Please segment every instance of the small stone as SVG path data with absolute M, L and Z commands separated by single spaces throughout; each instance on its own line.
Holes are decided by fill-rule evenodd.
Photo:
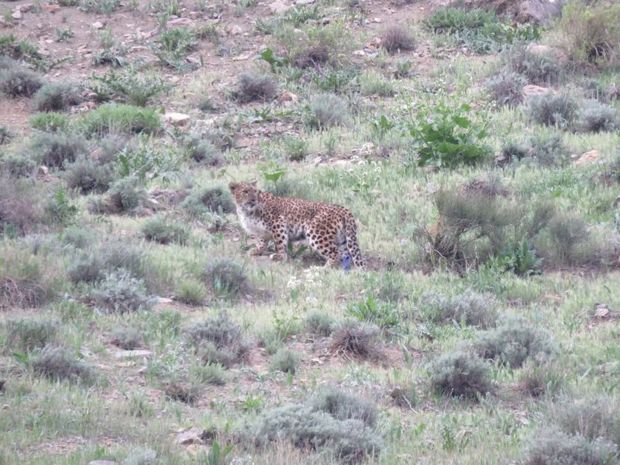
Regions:
M 117 463 L 113 461 L 107 460 L 96 460 L 88 463 L 88 465 L 117 465 Z
M 552 92 L 552 89 L 544 87 L 533 85 L 525 85 L 522 90 L 524 97 L 528 98 L 531 97 L 544 95 L 548 94 Z
M 153 352 L 148 350 L 126 350 L 122 351 L 115 352 L 115 358 L 119 359 L 136 358 L 141 357 L 146 358 L 150 358 L 153 354 Z
M 607 308 L 605 304 L 599 304 L 596 309 L 594 315 L 597 318 L 603 319 L 609 317 L 610 313 L 609 309 Z
M 183 126 L 187 124 L 190 120 L 190 115 L 174 112 L 164 113 L 164 120 L 168 123 L 174 126 Z
M 574 163 L 575 166 L 578 166 L 591 163 L 595 161 L 599 158 L 599 151 L 595 149 L 596 150 L 591 150 L 584 153 L 580 155 Z
M 355 56 L 365 56 L 366 54 L 367 53 L 363 50 L 356 50 L 351 53 Z
M 102 22 L 98 21 L 96 22 L 94 22 L 91 26 L 95 29 L 101 29 L 105 26 L 104 25 Z
M 168 26 L 189 26 L 193 24 L 195 22 L 188 18 L 176 18 L 168 21 Z
M 272 13 L 275 14 L 280 14 L 285 12 L 291 8 L 292 7 L 288 5 L 282 0 L 277 0 L 270 4 L 269 3 L 269 8 Z
M 16 20 L 18 20 L 22 18 L 22 14 L 20 10 L 16 10 L 12 13 L 11 17 Z
M 176 443 L 182 445 L 203 444 L 202 436 L 204 431 L 198 428 L 190 428 L 189 430 L 183 431 L 178 433 L 176 437 Z
M 297 95 L 289 91 L 283 91 L 279 97 L 279 101 L 282 102 L 292 103 L 296 103 L 299 99 Z
M 296 0 L 295 3 L 297 5 L 307 5 L 315 3 L 315 0 Z

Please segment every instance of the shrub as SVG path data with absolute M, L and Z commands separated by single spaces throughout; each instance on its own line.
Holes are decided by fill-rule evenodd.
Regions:
M 193 374 L 197 377 L 200 382 L 209 384 L 214 385 L 221 386 L 226 384 L 227 377 L 225 369 L 222 365 L 215 363 L 208 363 L 205 365 L 196 367 Z
M 141 333 L 136 329 L 132 327 L 128 327 L 126 328 L 119 328 L 115 330 L 112 334 L 111 342 L 116 346 L 124 350 L 134 350 L 142 346 L 143 340 Z
M 141 107 L 145 106 L 157 96 L 168 89 L 168 86 L 161 77 L 153 75 L 140 73 L 132 66 L 121 71 L 110 70 L 101 76 L 93 76 L 94 83 L 90 86 L 96 94 L 99 101 L 113 100 Z
M 7 319 L 4 325 L 5 339 L 5 351 L 10 353 L 17 352 L 23 353 L 30 352 L 35 349 L 39 349 L 54 341 L 58 330 L 57 322 L 46 319 L 22 317 Z
M 112 132 L 116 132 L 130 134 L 136 134 L 140 133 L 151 134 L 157 133 L 161 128 L 161 122 L 157 113 L 152 109 L 138 107 L 124 104 L 109 103 L 100 106 L 86 114 L 81 121 L 81 126 L 84 133 L 87 137 L 101 137 Z
M 443 104 L 439 104 L 435 107 L 421 111 L 417 116 L 417 120 L 410 128 L 410 133 L 417 145 L 418 164 L 422 166 L 431 164 L 440 167 L 453 168 L 462 164 L 469 165 L 474 165 L 482 161 L 491 154 L 491 147 L 482 143 L 487 136 L 486 130 L 475 124 L 468 116 L 471 106 L 464 104 L 455 110 Z
M 611 396 L 603 395 L 594 396 L 578 399 L 567 398 L 555 405 L 552 411 L 552 416 L 562 431 L 573 435 L 577 435 L 592 440 L 602 438 L 616 445 L 620 445 L 620 405 L 617 399 Z
M 46 132 L 61 132 L 65 131 L 69 128 L 70 120 L 68 116 L 64 114 L 55 112 L 35 113 L 30 119 L 30 124 L 33 129 Z
M 67 273 L 70 280 L 75 283 L 84 282 L 95 282 L 104 278 L 106 273 L 119 271 L 128 272 L 135 277 L 143 277 L 145 268 L 143 255 L 140 249 L 116 241 L 112 243 L 103 243 L 96 249 L 83 251 L 73 257 L 67 268 Z
M 403 384 L 397 385 L 392 388 L 389 395 L 395 405 L 402 408 L 407 408 L 411 409 L 419 403 L 419 397 L 416 388 L 415 384 L 412 382 L 408 382 Z
M 367 456 L 373 456 L 379 453 L 382 443 L 377 432 L 366 426 L 361 420 L 339 420 L 324 412 L 314 411 L 311 407 L 301 404 L 290 404 L 264 412 L 255 424 L 250 427 L 246 433 L 248 437 L 253 439 L 257 445 L 265 447 L 270 443 L 285 440 L 298 448 L 324 451 L 326 449 L 330 451 L 338 458 L 348 463 L 361 461 Z
M 312 333 L 320 336 L 327 337 L 331 335 L 334 329 L 334 319 L 330 315 L 325 313 L 314 312 L 309 314 L 306 318 L 305 325 L 308 331 Z
M 556 393 L 561 389 L 565 376 L 557 367 L 550 363 L 546 363 L 542 364 L 533 362 L 526 362 L 521 371 L 519 377 L 519 381 L 524 391 L 532 397 L 538 397 L 544 395 L 552 395 Z
M 11 130 L 7 127 L 3 125 L 0 125 L 0 145 L 3 145 L 9 142 L 13 139 L 14 135 Z
M 0 229 L 3 233 L 24 234 L 32 230 L 43 221 L 43 210 L 41 202 L 39 200 L 42 193 L 36 189 L 33 185 L 25 180 L 11 178 L 5 175 L 0 175 Z
M 309 107 L 309 111 L 307 123 L 311 128 L 322 129 L 334 126 L 344 125 L 348 118 L 348 106 L 345 100 L 338 96 L 333 94 L 319 94 L 310 98 Z
M 242 361 L 247 357 L 249 349 L 249 344 L 243 336 L 241 327 L 232 321 L 226 313 L 222 312 L 218 317 L 208 319 L 187 328 L 186 333 L 187 337 L 193 344 L 205 363 L 217 363 L 227 367 L 231 366 Z
M 71 226 L 62 230 L 61 239 L 61 243 L 64 245 L 68 245 L 78 249 L 84 249 L 89 248 L 95 239 L 95 233 L 91 230 L 85 229 L 80 226 Z
M 285 348 L 280 348 L 272 357 L 270 363 L 271 369 L 275 371 L 280 371 L 291 374 L 295 374 L 299 365 L 300 361 L 300 357 L 298 353 L 289 349 Z
M 193 405 L 199 397 L 200 389 L 198 385 L 175 382 L 170 382 L 165 385 L 164 392 L 167 398 L 173 400 L 182 402 L 188 404 Z
M 527 79 L 527 82 L 539 85 L 551 85 L 557 83 L 561 72 L 561 68 L 557 58 L 550 53 L 536 53 L 530 50 L 524 45 L 517 45 L 508 49 L 502 58 L 508 73 L 520 75 Z
M 512 106 L 517 106 L 523 102 L 523 88 L 527 83 L 526 79 L 521 75 L 517 73 L 509 71 L 504 71 L 492 77 L 486 82 L 486 86 L 490 93 L 492 98 L 499 104 L 514 107 Z
M 283 139 L 283 143 L 287 156 L 290 161 L 298 162 L 302 161 L 307 158 L 308 152 L 308 143 L 306 140 L 296 137 L 292 137 L 288 136 Z
M 618 452 L 616 446 L 604 440 L 589 441 L 584 437 L 576 435 L 572 436 L 556 430 L 540 430 L 534 435 L 526 452 L 525 465 L 610 465 L 616 462 Z
M 48 199 L 44 206 L 47 222 L 53 224 L 65 226 L 72 223 L 78 213 L 78 208 L 71 200 L 67 192 L 63 187 L 58 187 Z
M 206 291 L 204 286 L 201 282 L 191 279 L 186 279 L 181 282 L 177 291 L 176 300 L 187 305 L 194 306 L 200 306 L 204 304 L 206 297 Z
M 0 91 L 6 95 L 13 98 L 22 96 L 25 97 L 31 97 L 43 85 L 43 81 L 40 75 L 17 64 L 6 67 L 0 66 Z
M 407 51 L 415 49 L 415 40 L 409 31 L 400 25 L 393 25 L 386 29 L 381 36 L 381 46 L 385 48 L 390 53 L 395 53 L 401 51 Z
M 595 242 L 588 230 L 587 224 L 579 217 L 573 213 L 558 212 L 551 219 L 543 234 L 539 239 L 537 244 L 541 254 L 545 259 L 546 263 L 551 266 L 562 266 L 589 265 L 600 263 L 600 255 Z
M 360 90 L 363 95 L 368 96 L 375 95 L 383 97 L 389 97 L 394 95 L 395 91 L 391 82 L 387 80 L 380 74 L 372 72 L 362 74 L 359 78 Z
M 198 216 L 209 213 L 219 213 L 217 214 L 231 213 L 235 211 L 235 205 L 229 192 L 221 187 L 215 187 L 213 188 L 200 188 L 193 191 L 187 196 L 181 204 L 181 207 L 188 211 L 192 215 Z
M 156 45 L 153 50 L 154 54 L 158 57 L 162 64 L 180 70 L 188 68 L 188 66 L 185 62 L 185 58 L 188 53 L 195 49 L 197 42 L 194 32 L 185 27 L 180 27 L 172 29 L 165 30 L 156 41 Z
M 33 160 L 28 157 L 15 154 L 10 154 L 1 159 L 0 172 L 14 178 L 23 177 L 31 177 L 36 173 L 37 165 Z
M 492 391 L 492 384 L 489 377 L 489 368 L 483 361 L 476 356 L 465 352 L 453 352 L 442 355 L 433 363 L 429 367 L 430 381 L 432 389 L 439 394 L 475 399 L 479 396 L 483 396 Z
M 586 100 L 582 105 L 577 112 L 577 128 L 584 132 L 590 132 L 613 131 L 617 130 L 620 126 L 620 119 L 616 110 L 613 106 L 600 103 L 596 100 Z
M 204 272 L 204 278 L 207 284 L 217 296 L 225 298 L 233 298 L 237 297 L 243 292 L 248 291 L 249 287 L 248 279 L 242 266 L 236 263 L 226 259 L 217 259 L 210 263 L 206 268 Z
M 427 318 L 434 322 L 455 322 L 466 325 L 487 328 L 495 325 L 498 316 L 495 307 L 497 303 L 491 295 L 483 294 L 478 293 L 469 289 L 463 293 L 450 298 L 441 295 L 433 294 L 427 294 L 423 295 L 421 303 L 421 313 Z
M 399 325 L 401 318 L 397 308 L 392 304 L 379 302 L 371 295 L 364 301 L 356 302 L 349 305 L 347 309 L 346 313 L 360 320 L 370 322 L 375 324 L 382 328 L 387 328 L 397 326 Z
M 570 127 L 575 119 L 577 111 L 577 103 L 573 98 L 565 94 L 560 95 L 548 94 L 532 97 L 529 102 L 528 109 L 529 116 L 534 122 L 548 126 L 553 126 L 565 129 Z
M 565 164 L 569 157 L 569 152 L 563 141 L 562 135 L 558 133 L 539 132 L 530 137 L 527 143 L 527 157 L 539 163 L 544 166 L 556 166 Z
M 97 193 L 101 193 L 108 190 L 114 178 L 114 169 L 110 164 L 104 165 L 99 165 L 89 157 L 81 156 L 72 163 L 65 164 L 65 169 L 64 178 L 69 189 L 78 189 L 81 194 Z
M 85 153 L 86 149 L 85 141 L 81 137 L 62 133 L 53 134 L 51 133 L 40 133 L 33 137 L 32 141 L 29 147 L 30 152 L 37 162 L 49 167 L 60 169 L 64 168 L 65 163 L 73 162 L 81 155 Z
M 205 140 L 199 136 L 189 136 L 184 143 L 185 149 L 190 158 L 199 163 L 209 166 L 217 166 L 223 163 L 222 157 L 220 152 L 214 144 L 210 140 Z
M 617 19 L 620 14 L 620 6 L 611 2 L 589 2 L 582 0 L 571 0 L 564 6 L 559 24 L 565 48 L 571 60 L 577 64 L 588 63 L 593 63 L 601 65 L 616 65 L 620 56 L 619 46 L 620 42 L 620 26 Z
M 317 44 L 312 44 L 295 54 L 293 59 L 293 63 L 296 67 L 304 69 L 307 68 L 315 68 L 318 66 L 328 63 L 330 59 L 330 49 L 326 44 L 321 43 Z M 266 55 L 263 51 L 263 59 L 265 59 L 272 64 L 272 69 L 278 65 L 278 59 L 273 57 L 273 53 Z
M 512 318 L 505 321 L 498 328 L 483 332 L 475 343 L 476 352 L 485 359 L 492 359 L 513 368 L 518 368 L 527 360 L 538 362 L 546 361 L 557 350 L 550 334 L 527 324 L 524 320 Z
M 312 398 L 309 403 L 313 410 L 327 413 L 339 420 L 358 420 L 362 422 L 367 426 L 372 428 L 376 426 L 378 414 L 376 406 L 368 401 L 355 395 L 349 394 L 332 387 L 326 387 L 321 389 Z
M 381 352 L 380 345 L 378 338 L 379 334 L 379 329 L 376 325 L 357 321 L 352 319 L 347 319 L 335 326 L 331 338 L 331 345 L 332 349 L 339 353 L 356 356 L 365 359 L 377 359 Z
M 271 100 L 277 95 L 277 86 L 271 76 L 245 72 L 238 76 L 238 88 L 235 94 L 236 99 L 244 103 L 255 101 L 266 101 Z
M 121 4 L 121 0 L 80 0 L 80 6 L 84 11 L 89 12 L 109 15 L 118 8 Z
M 96 308 L 103 313 L 127 313 L 137 311 L 141 309 L 149 310 L 152 305 L 152 301 L 146 294 L 146 289 L 142 280 L 133 277 L 126 271 L 108 273 L 99 285 L 92 291 L 90 296 Z
M 45 377 L 53 381 L 61 381 L 65 380 L 87 384 L 92 384 L 96 379 L 96 373 L 92 367 L 76 357 L 73 352 L 68 349 L 59 346 L 47 345 L 37 354 L 30 359 L 30 363 L 35 374 Z
M 69 107 L 81 103 L 82 99 L 80 86 L 78 84 L 69 82 L 47 83 L 39 89 L 34 96 L 34 102 L 35 108 L 39 111 L 47 112 L 52 111 L 61 111 L 65 110 Z
M 156 217 L 146 221 L 141 228 L 142 233 L 147 240 L 163 244 L 175 243 L 180 244 L 185 244 L 189 238 L 189 234 L 185 227 L 177 223 L 170 222 L 161 217 Z
M 54 263 L 46 262 L 41 257 L 30 252 L 18 249 L 5 249 L 0 264 L 0 309 L 15 308 L 35 308 L 40 307 L 54 298 L 59 286 L 58 269 L 54 267 Z
M 107 194 L 107 199 L 101 204 L 91 203 L 89 207 L 92 211 L 99 213 L 131 213 L 143 205 L 147 198 L 147 194 L 144 188 L 140 186 L 134 176 L 117 180 L 110 188 Z

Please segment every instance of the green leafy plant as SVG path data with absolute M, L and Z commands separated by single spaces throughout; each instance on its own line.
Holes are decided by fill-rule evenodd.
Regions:
M 417 120 L 410 128 L 410 133 L 416 142 L 419 156 L 418 164 L 422 166 L 429 165 L 440 167 L 453 168 L 460 165 L 473 165 L 482 161 L 491 154 L 491 147 L 482 143 L 487 136 L 486 128 L 478 126 L 468 115 L 471 109 L 470 105 L 464 104 L 454 110 L 442 103 L 435 107 L 421 111 L 418 115 Z

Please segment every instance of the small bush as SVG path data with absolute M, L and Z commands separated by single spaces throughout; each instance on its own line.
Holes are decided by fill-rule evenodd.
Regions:
M 37 164 L 31 158 L 15 154 L 9 154 L 2 159 L 0 163 L 0 172 L 4 173 L 13 178 L 24 177 L 30 177 L 34 175 L 37 168 Z
M 235 94 L 237 100 L 244 103 L 255 101 L 268 101 L 273 99 L 277 93 L 277 86 L 273 79 L 267 75 L 262 75 L 246 72 L 238 76 L 238 88 Z
M 382 328 L 388 328 L 398 326 L 401 320 L 401 317 L 396 307 L 390 303 L 379 302 L 370 294 L 365 300 L 353 303 L 348 306 L 346 313 L 362 321 L 366 321 L 377 325 Z
M 257 445 L 266 447 L 271 443 L 284 440 L 289 442 L 297 448 L 321 451 L 325 450 L 332 451 L 335 456 L 347 463 L 362 461 L 365 457 L 377 455 L 383 445 L 377 432 L 366 426 L 361 420 L 339 420 L 324 412 L 314 411 L 312 407 L 301 404 L 290 404 L 264 412 L 254 425 L 250 427 L 246 433 L 248 438 L 252 438 Z
M 124 350 L 133 350 L 137 349 L 143 345 L 143 339 L 141 333 L 136 329 L 132 327 L 125 328 L 119 328 L 112 333 L 111 343 Z
M 528 109 L 529 116 L 534 122 L 548 126 L 553 126 L 564 129 L 569 128 L 573 123 L 576 117 L 577 111 L 577 103 L 573 98 L 564 94 L 560 95 L 548 94 L 532 97 L 529 102 Z
M 142 233 L 147 240 L 163 244 L 177 243 L 178 244 L 185 244 L 189 237 L 189 233 L 185 227 L 177 223 L 170 222 L 160 217 L 156 217 L 146 221 L 141 228 Z
M 381 75 L 379 73 L 369 72 L 362 74 L 359 78 L 360 90 L 363 95 L 368 96 L 377 95 L 375 96 L 388 97 L 392 96 L 396 93 L 391 82 L 387 80 Z
M 416 122 L 410 128 L 410 133 L 417 145 L 418 159 L 418 164 L 422 166 L 431 164 L 440 167 L 453 168 L 460 165 L 474 165 L 482 161 L 491 154 L 491 148 L 482 142 L 487 136 L 486 130 L 473 122 L 468 115 L 471 109 L 469 105 L 464 104 L 455 109 L 442 104 L 419 112 Z
M 109 133 L 116 132 L 130 134 L 136 134 L 140 133 L 151 134 L 157 133 L 161 128 L 161 122 L 157 113 L 152 109 L 138 107 L 124 104 L 109 103 L 100 106 L 86 114 L 81 121 L 82 130 L 87 137 L 101 137 Z
M 32 153 L 32 157 L 39 163 L 52 168 L 63 169 L 66 163 L 74 162 L 78 157 L 86 152 L 86 143 L 81 137 L 60 133 L 56 134 L 48 133 L 39 133 L 33 138 L 29 148 L 30 153 Z
M 583 0 L 573 0 L 566 3 L 563 9 L 559 27 L 562 32 L 563 44 L 571 60 L 578 65 L 592 63 L 604 66 L 612 66 L 618 63 L 620 56 L 620 25 L 617 20 L 620 13 L 620 6 L 611 2 L 590 2 Z
M 280 348 L 272 357 L 270 363 L 271 369 L 275 371 L 279 371 L 292 374 L 295 374 L 299 365 L 300 361 L 300 357 L 298 353 L 286 348 Z
M 331 335 L 334 329 L 334 319 L 330 315 L 325 313 L 314 312 L 309 314 L 306 318 L 305 322 L 305 326 L 310 333 L 316 334 L 320 336 L 327 337 Z
M 479 396 L 483 396 L 492 391 L 492 384 L 489 375 L 489 368 L 481 359 L 474 355 L 464 352 L 453 352 L 442 355 L 433 363 L 429 367 L 430 381 L 432 389 L 438 394 L 475 399 Z
M 222 155 L 216 146 L 210 140 L 205 140 L 199 136 L 191 136 L 184 142 L 185 150 L 190 158 L 199 163 L 209 166 L 220 166 L 223 162 Z
M 407 408 L 411 409 L 419 403 L 419 398 L 416 386 L 413 382 L 409 382 L 394 386 L 391 390 L 389 395 L 395 405 L 402 408 Z
M 158 57 L 162 64 L 179 70 L 183 70 L 189 67 L 185 61 L 185 57 L 196 48 L 197 40 L 194 32 L 187 28 L 183 27 L 179 27 L 173 29 L 165 30 L 156 41 L 156 45 L 153 50 L 154 54 Z
M 170 382 L 165 385 L 164 392 L 167 398 L 173 400 L 192 405 L 194 405 L 200 394 L 200 389 L 198 385 L 176 382 Z
M 220 259 L 214 261 L 207 266 L 204 272 L 204 278 L 207 284 L 218 297 L 229 298 L 236 298 L 243 292 L 247 292 L 249 288 L 248 279 L 242 266 L 236 263 L 226 259 Z
M 349 112 L 347 102 L 339 96 L 332 94 L 319 94 L 310 98 L 307 124 L 311 127 L 319 130 L 333 126 L 337 126 L 345 124 L 348 119 Z
M 226 384 L 227 377 L 225 368 L 221 365 L 216 363 L 208 363 L 202 366 L 198 366 L 194 371 L 194 376 L 196 376 L 201 383 L 204 383 L 218 386 L 222 386 Z
M 486 82 L 486 86 L 492 97 L 498 104 L 512 107 L 517 106 L 523 102 L 523 88 L 527 83 L 526 79 L 521 75 L 517 73 L 508 71 L 504 71 L 492 77 Z
M 145 106 L 160 94 L 168 89 L 167 85 L 161 77 L 148 74 L 139 73 L 136 69 L 130 67 L 120 71 L 110 70 L 103 75 L 93 77 L 94 82 L 91 86 L 92 90 L 96 93 L 99 101 L 106 101 L 111 100 L 122 102 L 141 107 Z
M 197 323 L 187 329 L 186 334 L 188 338 L 194 345 L 199 354 L 206 363 L 214 363 L 229 367 L 244 360 L 248 356 L 249 345 L 243 336 L 241 327 L 232 321 L 226 313 L 221 313 L 218 317 L 208 319 L 200 323 Z
M 91 230 L 87 230 L 80 226 L 71 226 L 62 230 L 61 239 L 61 243 L 78 249 L 84 249 L 89 248 L 95 239 L 95 233 Z
M 203 305 L 207 296 L 205 287 L 201 282 L 191 279 L 186 279 L 181 282 L 177 291 L 176 300 L 187 305 L 194 306 L 199 306 Z
M 32 318 L 13 318 L 6 320 L 4 325 L 5 339 L 5 351 L 10 353 L 17 352 L 23 353 L 30 352 L 35 349 L 39 349 L 54 341 L 58 330 L 58 326 L 56 322 L 48 319 Z
M 144 283 L 140 280 L 131 276 L 131 274 L 125 271 L 108 273 L 102 281 L 91 293 L 91 297 L 96 308 L 103 313 L 125 313 L 134 312 L 142 309 L 149 310 L 152 305 L 152 301 L 147 295 Z
M 287 158 L 291 161 L 298 162 L 302 161 L 307 158 L 308 152 L 308 143 L 306 140 L 296 137 L 292 137 L 288 136 L 283 139 L 283 144 L 285 152 L 286 150 Z
M 137 180 L 131 176 L 117 181 L 111 186 L 107 194 L 107 199 L 102 205 L 92 204 L 90 206 L 91 210 L 100 213 L 131 213 L 143 205 L 146 200 L 147 196 L 146 190 L 138 184 Z
M 0 67 L 0 91 L 6 95 L 13 98 L 20 97 L 30 97 L 43 86 L 43 81 L 39 74 L 38 74 L 17 64 L 6 68 Z
M 339 420 L 358 420 L 362 422 L 367 426 L 372 428 L 376 426 L 378 414 L 376 406 L 370 402 L 358 396 L 347 393 L 331 387 L 327 387 L 319 390 L 317 394 L 313 396 L 309 403 L 315 411 L 319 411 L 327 413 Z
M 573 213 L 558 212 L 551 219 L 546 229 L 538 240 L 537 246 L 547 265 L 552 266 L 572 266 L 600 264 L 601 258 L 600 254 L 601 250 L 588 230 L 587 224 L 578 216 Z
M 589 441 L 582 436 L 572 436 L 553 429 L 538 431 L 533 437 L 527 450 L 524 465 L 610 465 L 616 462 L 618 452 L 616 445 L 604 440 Z
M 450 298 L 435 294 L 424 294 L 420 305 L 422 314 L 433 322 L 454 322 L 466 325 L 487 328 L 495 325 L 498 316 L 495 307 L 497 303 L 490 295 L 480 294 L 472 290 L 468 290 L 461 294 Z
M 77 255 L 68 265 L 66 270 L 69 280 L 73 283 L 85 282 L 86 283 L 92 283 L 98 281 L 103 278 L 105 269 L 104 265 L 100 257 L 96 254 L 83 252 L 84 253 Z
M 521 319 L 508 319 L 500 327 L 482 333 L 475 343 L 476 352 L 484 358 L 495 360 L 512 368 L 518 368 L 528 359 L 539 363 L 547 360 L 556 350 L 552 337 L 546 332 L 531 326 Z
M 98 193 L 102 193 L 108 190 L 114 178 L 114 168 L 110 165 L 99 165 L 89 157 L 81 156 L 72 163 L 65 164 L 65 169 L 64 178 L 69 189 L 78 189 L 81 194 Z
M 13 139 L 14 135 L 12 131 L 7 127 L 3 125 L 0 125 L 0 145 L 3 145 L 9 142 Z
M 44 112 L 35 114 L 30 119 L 30 124 L 33 129 L 46 132 L 64 132 L 69 128 L 70 120 L 68 116 L 64 114 L 55 112 Z
M 318 66 L 328 63 L 330 59 L 330 48 L 325 44 L 320 43 L 310 45 L 297 53 L 293 59 L 293 63 L 296 67 L 304 69 L 309 68 L 315 68 Z M 268 62 L 275 64 L 271 66 L 277 65 L 277 60 L 272 57 Z
M 403 27 L 395 24 L 384 31 L 381 37 L 381 46 L 385 48 L 390 53 L 396 53 L 396 52 L 413 50 L 415 47 L 415 41 L 411 33 Z
M 581 436 L 590 440 L 602 438 L 616 445 L 620 444 L 620 404 L 617 398 L 610 396 L 600 395 L 577 399 L 566 399 L 558 403 L 552 410 L 552 416 L 562 430 L 569 434 Z
M 556 166 L 565 164 L 569 158 L 569 152 L 563 141 L 562 135 L 558 133 L 553 133 L 542 132 L 534 134 L 530 137 L 527 143 L 527 158 L 534 160 L 544 166 Z
M 181 204 L 181 207 L 188 211 L 191 215 L 198 216 L 210 213 L 224 214 L 225 213 L 231 213 L 235 211 L 235 205 L 229 192 L 221 187 L 213 188 L 200 188 L 193 191 L 187 196 Z
M 514 74 L 522 76 L 527 80 L 526 84 L 528 83 L 540 85 L 551 85 L 557 83 L 560 77 L 561 69 L 558 59 L 551 54 L 537 53 L 530 50 L 524 45 L 517 45 L 506 51 L 502 58 L 509 74 Z
M 30 252 L 19 249 L 5 249 L 0 264 L 0 309 L 31 308 L 40 307 L 52 300 L 58 292 L 60 271 L 53 266 L 56 264 L 45 261 L 41 257 Z
M 519 381 L 524 392 L 534 398 L 545 395 L 554 395 L 561 389 L 564 381 L 564 375 L 557 367 L 550 363 L 541 364 L 533 362 L 526 362 L 521 371 L 519 377 Z
M 600 103 L 596 100 L 586 100 L 582 105 L 577 112 L 577 127 L 580 131 L 587 132 L 615 131 L 620 128 L 620 119 L 616 110 L 613 106 Z
M 80 6 L 84 11 L 94 13 L 110 15 L 114 11 L 121 5 L 121 0 L 79 0 Z
M 65 110 L 69 107 L 81 103 L 82 99 L 80 86 L 78 84 L 69 82 L 47 83 L 39 89 L 34 96 L 34 104 L 36 109 L 43 112 L 56 111 L 61 111 Z
M 356 356 L 365 359 L 373 359 L 378 357 L 381 352 L 379 340 L 379 329 L 376 325 L 357 321 L 352 319 L 348 319 L 335 326 L 332 335 L 331 345 L 332 349 L 339 353 Z
M 59 346 L 47 345 L 37 354 L 30 359 L 30 363 L 35 374 L 45 377 L 53 381 L 61 381 L 65 380 L 87 384 L 92 384 L 96 379 L 96 375 L 94 370 L 91 366 L 80 360 L 68 349 Z
M 124 243 L 117 243 L 112 244 L 104 243 L 94 250 L 86 250 L 74 256 L 67 267 L 67 274 L 70 281 L 74 283 L 85 282 L 90 283 L 102 280 L 106 273 L 121 271 L 129 273 L 135 277 L 143 277 L 145 268 L 143 255 L 141 250 Z

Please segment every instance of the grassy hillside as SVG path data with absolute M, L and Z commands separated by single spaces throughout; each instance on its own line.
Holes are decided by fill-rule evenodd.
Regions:
M 102 459 L 125 465 L 182 464 L 440 464 L 608 465 L 620 463 L 620 89 L 620 8 L 612 2 L 572 0 L 565 5 L 560 16 L 544 26 L 497 15 L 488 1 L 461 9 L 430 1 L 316 0 L 312 2 L 60 0 L 49 2 L 4 1 L 0 44 L 0 464 L 85 464 Z M 338 203 L 354 212 L 366 270 L 329 268 L 303 244 L 292 244 L 287 263 L 249 255 L 254 245 L 239 224 L 227 183 L 251 180 L 277 195 Z

